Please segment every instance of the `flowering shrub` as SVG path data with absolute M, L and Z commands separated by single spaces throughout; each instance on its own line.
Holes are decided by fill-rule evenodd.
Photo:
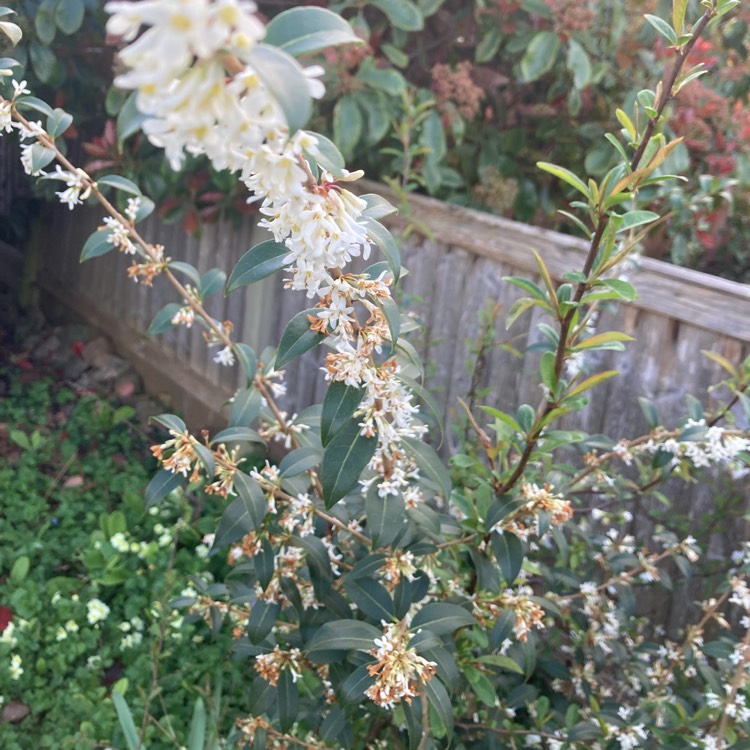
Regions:
M 727 373 L 707 408 L 694 398 L 682 423 L 663 426 L 650 403 L 642 405 L 650 429 L 643 436 L 613 439 L 560 428 L 560 418 L 583 408 L 595 387 L 618 373 L 590 371 L 589 352 L 624 348 L 627 334 L 597 330 L 600 305 L 634 299 L 636 289 L 620 275 L 649 226 L 661 217 L 641 204 L 642 194 L 670 183 L 670 159 L 681 143 L 665 136 L 667 104 L 704 71 L 684 67 L 701 34 L 735 7 L 733 0 L 705 0 L 698 18 L 687 20 L 687 3 L 675 0 L 671 23 L 653 16 L 651 21 L 675 51 L 662 81 L 616 114 L 622 129 L 608 137 L 621 159 L 597 182 L 545 161 L 537 166 L 577 192 L 567 216 L 591 242 L 585 265 L 554 284 L 541 255 L 535 254 L 540 280 L 507 278 L 526 294 L 508 312 L 508 324 L 533 307 L 542 313 L 538 405 L 521 404 L 513 414 L 484 407 L 481 418 L 466 409 L 474 437 L 447 468 L 428 442 L 423 408 L 433 400 L 420 384 L 422 366 L 405 336 L 415 325 L 395 304 L 392 291 L 402 272 L 397 244 L 380 220 L 394 210 L 381 197 L 350 192 L 361 171 L 348 171 L 336 145 L 321 134 L 303 129 L 322 90 L 317 69 L 303 68 L 294 56 L 358 41 L 348 23 L 329 11 L 314 7 L 290 9 L 263 26 L 250 2 L 108 2 L 109 32 L 122 40 L 120 86 L 132 91 L 145 134 L 178 167 L 189 153 L 232 173 L 247 187 L 272 238 L 250 249 L 229 273 L 217 268 L 204 274 L 143 239 L 136 226 L 154 207 L 136 184 L 117 175 L 92 178 L 63 155 L 56 141 L 70 124 L 70 115 L 31 96 L 24 81 L 6 83 L 0 127 L 19 132 L 27 171 L 66 184 L 57 196 L 70 207 L 95 198 L 108 215 L 83 248 L 82 261 L 113 250 L 134 256 L 129 275 L 147 286 L 157 274 L 171 282 L 180 300 L 160 310 L 150 329 L 155 334 L 177 325 L 202 325 L 216 363 L 240 367 L 246 382 L 230 399 L 228 428 L 196 436 L 178 416 L 164 414 L 156 420 L 169 434 L 151 450 L 162 467 L 145 490 L 149 507 L 184 487 L 225 503 L 209 551 L 231 567 L 223 586 L 199 583 L 171 603 L 233 633 L 235 654 L 253 674 L 245 708 L 226 741 L 253 747 L 462 747 L 635 748 L 722 748 L 750 743 L 750 716 L 746 704 L 750 658 L 749 549 L 738 549 L 725 576 L 680 633 L 667 633 L 637 613 L 636 588 L 671 584 L 673 567 L 687 575 L 706 543 L 659 526 L 648 539 L 636 539 L 623 528 L 642 499 L 671 478 L 708 481 L 707 468 L 747 475 L 750 360 L 738 364 L 708 353 Z M 203 301 L 223 288 L 229 293 L 283 270 L 286 288 L 304 292 L 312 305 L 289 322 L 276 350 L 260 354 L 232 338 L 233 325 L 208 316 Z M 291 417 L 279 407 L 285 364 L 319 343 L 328 346 L 323 375 L 329 384 L 323 403 Z M 144 744 L 125 700 L 113 695 L 129 748 Z M 374 4 L 405 23 L 416 22 L 412 2 Z M 359 274 L 347 269 L 352 258 L 368 258 L 374 244 L 385 257 Z M 430 109 L 417 100 L 406 103 L 413 117 L 427 123 Z M 107 543 L 118 554 L 131 544 L 114 529 Z M 271 461 L 270 441 L 284 445 L 283 458 Z M 196 729 L 194 747 L 204 747 L 204 735 Z M 13 59 L 1 61 L 12 78 Z

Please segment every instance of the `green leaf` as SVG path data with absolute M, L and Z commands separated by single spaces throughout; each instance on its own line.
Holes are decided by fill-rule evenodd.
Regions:
M 240 426 L 233 426 L 216 433 L 210 442 L 211 445 L 222 443 L 239 442 L 252 442 L 261 444 L 265 444 L 265 442 L 258 432 L 248 427 Z
M 230 427 L 241 426 L 248 426 L 260 415 L 260 393 L 254 388 L 249 387 L 240 389 L 236 392 L 231 404 L 230 414 L 228 423 Z
M 257 530 L 261 527 L 267 511 L 267 502 L 261 489 L 252 478 L 241 472 L 236 472 L 234 479 L 234 488 L 239 494 L 225 509 L 217 528 L 214 543 L 217 548 L 230 544 L 240 539 L 250 532 Z
M 581 90 L 587 87 L 591 81 L 592 73 L 592 67 L 590 58 L 579 42 L 571 38 L 568 42 L 568 50 L 566 62 L 568 70 L 573 74 L 573 81 L 576 89 Z
M 48 118 L 46 131 L 54 139 L 61 135 L 73 123 L 73 116 L 59 108 L 56 108 Z
M 195 702 L 187 742 L 187 750 L 204 750 L 206 739 L 206 714 L 205 703 L 199 695 Z
M 343 381 L 332 382 L 327 390 L 323 401 L 321 415 L 321 441 L 325 447 L 333 438 L 352 418 L 364 395 L 364 389 L 348 386 Z
M 673 0 L 672 17 L 673 29 L 678 35 L 683 33 L 686 12 L 688 3 L 688 0 Z
M 180 261 L 170 261 L 168 265 L 169 269 L 173 271 L 178 271 L 186 275 L 193 283 L 197 287 L 200 283 L 200 274 L 194 266 L 188 263 Z
M 34 20 L 34 27 L 39 40 L 46 45 L 50 45 L 53 41 L 56 34 L 57 27 L 55 21 L 55 10 L 58 0 L 43 0 L 37 10 Z
M 364 125 L 362 114 L 354 98 L 348 94 L 338 99 L 333 109 L 333 124 L 334 142 L 339 146 L 342 153 L 346 156 L 351 156 L 356 145 L 361 139 Z
M 136 728 L 131 711 L 122 693 L 118 690 L 112 690 L 111 699 L 118 717 L 118 719 L 124 735 L 128 750 L 138 750 L 141 745 L 139 738 L 139 734 Z
M 275 369 L 279 370 L 286 364 L 296 357 L 314 347 L 326 338 L 325 334 L 310 329 L 309 316 L 315 317 L 318 311 L 315 307 L 296 314 L 288 323 L 281 337 L 275 363 Z
M 107 175 L 96 180 L 98 187 L 105 186 L 112 187 L 117 190 L 122 191 L 137 196 L 141 196 L 141 192 L 138 186 L 130 180 L 119 175 Z
M 326 447 L 321 464 L 320 475 L 323 488 L 323 497 L 327 509 L 331 507 L 354 488 L 373 455 L 377 446 L 377 437 L 366 438 L 362 434 L 357 420 L 352 419 L 333 437 Z
M 499 50 L 503 37 L 499 24 L 492 24 L 482 36 L 475 50 L 475 61 L 478 63 L 485 63 L 491 60 Z
M 364 131 L 365 142 L 369 145 L 373 145 L 380 142 L 388 133 L 391 126 L 390 113 L 388 107 L 388 101 L 384 94 L 376 91 L 369 91 L 366 96 L 363 92 L 359 92 L 354 95 L 358 104 L 364 113 L 367 121 Z
M 650 400 L 644 397 L 638 397 L 638 401 L 647 423 L 652 430 L 659 426 L 660 422 L 658 414 L 654 405 Z
M 391 62 L 398 67 L 404 68 L 408 66 L 409 62 L 409 56 L 397 47 L 390 44 L 381 44 L 380 49 Z
M 491 543 L 499 566 L 502 574 L 508 586 L 512 586 L 517 578 L 523 564 L 524 554 L 523 546 L 520 540 L 513 534 L 507 531 L 501 532 L 494 532 L 491 538 Z
M 613 214 L 618 220 L 617 231 L 622 232 L 638 226 L 651 223 L 659 218 L 659 214 L 652 211 L 640 210 L 628 212 L 620 216 Z
M 175 473 L 165 469 L 161 469 L 156 473 L 147 486 L 145 492 L 146 507 L 147 509 L 155 505 L 165 497 L 184 483 L 185 479 L 181 474 Z
M 340 177 L 344 175 L 343 171 L 345 167 L 345 161 L 343 156 L 336 145 L 329 139 L 323 135 L 312 131 L 307 131 L 318 141 L 314 150 L 304 152 L 309 158 L 335 177 Z
M 30 568 L 30 560 L 28 556 L 22 555 L 15 560 L 11 568 L 10 575 L 10 582 L 16 585 L 22 583 L 28 575 Z
M 524 670 L 511 658 L 507 656 L 496 654 L 486 654 L 478 657 L 477 661 L 481 663 L 486 664 L 519 674 L 523 674 Z
M 668 22 L 657 16 L 649 14 L 644 14 L 644 16 L 650 25 L 661 35 L 669 41 L 670 45 L 674 47 L 678 46 L 677 41 L 677 36 L 674 29 L 670 25 Z
M 479 670 L 470 666 L 466 666 L 463 671 L 465 676 L 476 696 L 483 703 L 493 709 L 496 702 L 496 692 L 490 680 Z
M 215 472 L 215 460 L 211 451 L 205 446 L 199 443 L 195 443 L 193 447 L 199 458 L 205 470 L 207 476 L 212 477 Z
M 420 10 L 411 0 L 369 0 L 369 4 L 377 8 L 383 12 L 394 26 L 405 31 L 420 31 L 424 26 L 424 19 Z
M 248 385 L 252 384 L 256 375 L 258 367 L 257 357 L 253 349 L 248 345 L 241 342 L 233 344 L 232 349 L 245 376 Z
M 241 287 L 254 283 L 275 273 L 290 264 L 284 264 L 283 259 L 289 255 L 290 251 L 286 245 L 272 240 L 267 240 L 256 245 L 246 252 L 239 260 L 230 274 L 226 288 L 227 294 Z
M 430 705 L 439 721 L 444 734 L 451 734 L 453 727 L 453 707 L 449 696 L 443 684 L 437 679 L 432 678 L 423 686 Z
M 346 679 L 341 686 L 341 695 L 344 702 L 350 704 L 361 705 L 365 691 L 374 683 L 375 677 L 370 675 L 367 664 L 363 664 L 355 669 Z
M 415 395 L 427 405 L 434 419 L 439 431 L 441 444 L 444 436 L 443 429 L 443 423 L 440 406 L 430 391 L 411 378 L 398 373 L 397 378 Z
M 290 55 L 299 55 L 324 49 L 328 47 L 350 43 L 363 44 L 362 40 L 353 31 L 349 23 L 336 13 L 320 7 L 298 7 L 284 11 L 272 19 L 267 25 L 264 39 L 266 43 L 280 48 Z
M 555 353 L 548 351 L 543 353 L 540 363 L 540 372 L 543 385 L 554 395 L 557 387 L 557 378 L 555 372 Z
M 170 303 L 165 306 L 156 314 L 147 331 L 147 335 L 152 336 L 157 335 L 172 329 L 174 326 L 172 320 L 177 313 L 182 307 L 179 303 Z
M 380 195 L 374 194 L 364 194 L 359 196 L 367 205 L 362 214 L 374 220 L 378 220 L 394 213 L 398 213 L 398 209 Z
M 33 39 L 29 46 L 29 55 L 33 69 L 36 75 L 41 82 L 53 85 L 55 78 L 59 76 L 59 64 L 55 56 L 48 47 Z
M 16 101 L 16 106 L 20 109 L 31 109 L 41 113 L 48 117 L 53 116 L 53 111 L 52 107 L 42 100 L 32 96 L 21 96 Z
M 252 606 L 249 618 L 247 624 L 247 631 L 250 641 L 255 644 L 260 643 L 272 629 L 280 612 L 281 606 L 279 602 L 274 602 L 258 599 Z
M 247 60 L 282 109 L 291 134 L 293 134 L 307 123 L 312 112 L 312 101 L 304 71 L 297 61 L 284 51 L 266 44 L 256 44 L 246 54 Z
M 462 627 L 467 627 L 477 623 L 470 612 L 457 604 L 447 603 L 429 603 L 423 607 L 415 614 L 410 627 L 415 632 L 421 628 L 427 629 L 436 635 L 447 635 Z
M 66 35 L 71 35 L 79 30 L 83 22 L 85 8 L 83 0 L 60 0 L 57 4 L 55 11 L 55 21 L 58 28 Z
M 283 478 L 290 478 L 301 474 L 313 468 L 319 464 L 321 459 L 320 451 L 316 448 L 312 447 L 303 447 L 294 450 L 287 454 L 278 465 L 279 475 Z
M 149 117 L 139 111 L 136 104 L 137 93 L 133 92 L 127 98 L 117 114 L 116 125 L 118 144 L 121 146 L 126 139 L 141 129 L 142 125 Z
M 395 240 L 391 233 L 381 224 L 377 221 L 369 216 L 363 214 L 359 223 L 365 226 L 370 239 L 377 244 L 390 266 L 394 276 L 394 282 L 397 282 L 401 272 L 401 263 L 400 252 Z
M 627 341 L 634 341 L 633 337 L 625 333 L 614 331 L 609 331 L 598 334 L 596 334 L 582 341 L 578 342 L 574 348 L 577 351 L 581 350 L 605 348 L 605 345 Z
M 383 313 L 389 328 L 391 343 L 391 351 L 396 346 L 400 333 L 401 313 L 397 305 L 391 297 L 383 297 L 375 300 L 378 307 Z
M 315 632 L 307 647 L 308 658 L 317 663 L 327 663 L 340 660 L 340 652 L 353 650 L 368 652 L 375 647 L 374 640 L 383 636 L 382 630 L 364 622 L 348 619 L 325 623 Z
M 516 419 L 524 434 L 528 434 L 533 428 L 536 417 L 536 413 L 532 406 L 528 404 L 523 404 L 518 407 Z
M 31 146 L 31 168 L 32 174 L 35 174 L 41 170 L 42 170 L 54 160 L 55 156 L 55 151 L 42 145 L 41 143 L 33 143 Z
M 551 163 L 541 161 L 536 163 L 537 167 L 557 177 L 575 188 L 584 195 L 587 199 L 591 199 L 591 194 L 589 189 L 585 183 L 572 172 L 567 169 Z
M 620 374 L 619 371 L 613 370 L 604 371 L 591 376 L 579 383 L 570 391 L 566 394 L 566 398 L 570 398 L 578 395 L 586 391 L 607 380 Z
M 185 433 L 187 429 L 184 421 L 175 415 L 169 414 L 161 414 L 151 418 L 151 420 L 161 425 L 170 431 L 173 431 L 177 433 Z
M 392 68 L 377 68 L 372 64 L 368 65 L 362 64 L 356 75 L 357 79 L 372 87 L 383 91 L 391 96 L 400 96 L 406 90 L 406 82 L 402 74 Z
M 435 482 L 445 498 L 449 498 L 452 487 L 450 472 L 432 447 L 417 438 L 402 438 L 406 452 L 414 458 L 423 475 Z
M 352 578 L 348 576 L 344 580 L 344 587 L 351 600 L 360 611 L 377 622 L 392 622 L 395 615 L 395 607 L 391 596 L 381 584 L 370 578 Z
M 224 286 L 226 279 L 226 275 L 225 271 L 219 268 L 212 268 L 202 276 L 199 288 L 199 294 L 202 301 L 212 296 Z
M 520 63 L 520 69 L 522 78 L 525 83 L 533 82 L 551 70 L 558 56 L 561 46 L 560 37 L 554 31 L 538 31 L 528 45 Z
M 401 532 L 404 526 L 405 512 L 404 498 L 400 493 L 396 495 L 390 494 L 380 497 L 377 491 L 378 485 L 373 484 L 366 497 L 365 504 L 365 510 L 368 530 L 372 538 L 373 547 L 384 547 L 392 544 Z
M 291 670 L 287 668 L 281 671 L 277 686 L 278 698 L 279 727 L 283 733 L 291 728 L 298 716 L 299 694 Z

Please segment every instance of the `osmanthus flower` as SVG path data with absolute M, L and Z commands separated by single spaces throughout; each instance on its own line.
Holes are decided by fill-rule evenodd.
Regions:
M 425 684 L 436 674 L 437 664 L 426 659 L 418 654 L 414 648 L 408 646 L 412 636 L 405 620 L 397 623 L 381 623 L 384 629 L 383 637 L 375 639 L 373 648 L 368 652 L 377 660 L 368 666 L 368 673 L 375 678 L 374 684 L 365 690 L 365 695 L 378 705 L 387 708 L 393 708 L 403 700 L 410 704 L 412 699 L 421 695 Z
M 520 586 L 516 590 L 506 589 L 502 594 L 482 593 L 473 597 L 473 607 L 475 616 L 482 625 L 487 626 L 493 623 L 507 610 L 511 610 L 515 616 L 513 629 L 516 640 L 524 642 L 528 639 L 528 635 L 532 630 L 544 627 L 544 610 L 533 598 L 533 590 L 527 586 Z
M 293 648 L 288 651 L 283 651 L 277 644 L 272 652 L 255 656 L 255 667 L 260 676 L 273 686 L 277 685 L 282 671 L 289 670 L 295 683 L 301 677 L 305 666 L 303 657 L 299 649 Z
M 573 515 L 573 511 L 569 501 L 565 500 L 562 496 L 553 492 L 550 483 L 541 488 L 535 484 L 524 482 L 520 488 L 520 499 L 525 501 L 523 505 L 494 525 L 491 531 L 503 532 L 508 531 L 526 541 L 533 531 L 538 533 L 537 520 L 538 514 L 542 512 L 549 514 L 551 525 L 557 525 L 567 522 Z

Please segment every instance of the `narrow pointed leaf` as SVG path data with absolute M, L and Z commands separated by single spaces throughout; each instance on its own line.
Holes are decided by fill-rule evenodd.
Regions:
M 275 273 L 285 267 L 283 260 L 289 253 L 289 248 L 284 244 L 271 240 L 267 240 L 256 245 L 246 252 L 239 260 L 230 274 L 226 287 L 226 293 L 230 293 L 238 288 L 254 283 Z
M 405 521 L 405 507 L 404 498 L 400 493 L 396 495 L 388 494 L 381 498 L 377 492 L 377 485 L 373 485 L 367 495 L 365 503 L 365 508 L 367 520 L 367 527 L 372 539 L 374 547 L 382 547 L 390 545 L 398 536 L 401 532 Z
M 423 475 L 435 482 L 446 499 L 450 496 L 452 485 L 449 471 L 433 448 L 422 441 L 414 438 L 401 438 L 407 451 L 415 460 Z
M 347 577 L 344 582 L 345 589 L 351 600 L 360 611 L 377 622 L 389 622 L 393 620 L 395 615 L 395 607 L 391 596 L 382 584 L 370 578 L 351 578 Z
M 394 276 L 394 281 L 397 282 L 401 272 L 401 263 L 400 252 L 395 240 L 392 235 L 381 223 L 366 215 L 363 215 L 359 222 L 366 227 L 368 235 L 373 242 L 377 244 L 390 266 Z
M 508 586 L 512 586 L 518 576 L 522 566 L 524 557 L 524 552 L 523 545 L 516 535 L 506 531 L 493 533 L 491 539 L 491 543 L 497 561 L 504 579 Z
M 182 306 L 177 303 L 169 303 L 158 312 L 154 318 L 147 331 L 147 335 L 154 336 L 172 329 L 175 326 L 172 320 Z
M 288 323 L 281 338 L 275 364 L 275 369 L 280 369 L 291 360 L 325 340 L 326 335 L 310 329 L 310 316 L 315 317 L 319 310 L 312 308 L 297 313 Z
M 174 473 L 163 468 L 153 477 L 147 486 L 145 492 L 146 507 L 147 509 L 153 506 L 185 482 L 185 478 L 180 474 Z
M 470 612 L 457 604 L 447 603 L 430 603 L 421 608 L 415 615 L 411 624 L 411 630 L 416 631 L 423 627 L 436 635 L 447 635 L 462 627 L 470 626 L 475 624 L 475 620 Z
M 321 416 L 321 440 L 325 447 L 337 433 L 349 422 L 364 396 L 364 389 L 348 386 L 342 381 L 331 383 L 323 400 Z
M 356 420 L 351 420 L 331 440 L 325 449 L 321 465 L 320 474 L 323 490 L 323 498 L 327 508 L 331 507 L 355 487 L 363 471 L 374 454 L 377 444 L 377 436 L 366 438 L 361 433 L 361 428 Z

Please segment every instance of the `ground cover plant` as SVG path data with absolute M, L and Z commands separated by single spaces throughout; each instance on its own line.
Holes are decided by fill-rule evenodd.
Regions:
M 708 351 L 725 376 L 705 401 L 690 397 L 682 421 L 664 426 L 652 405 L 643 401 L 645 432 L 639 436 L 593 436 L 560 427 L 560 418 L 578 411 L 615 372 L 593 370 L 588 353 L 625 347 L 628 335 L 598 328 L 601 305 L 632 300 L 637 290 L 620 274 L 659 215 L 642 204 L 644 192 L 673 181 L 669 159 L 680 144 L 665 132 L 671 100 L 706 71 L 685 66 L 700 38 L 738 5 L 731 0 L 706 0 L 694 9 L 676 0 L 668 17 L 650 20 L 674 50 L 662 80 L 613 113 L 620 127 L 605 138 L 619 159 L 599 180 L 544 161 L 536 165 L 577 193 L 566 216 L 590 241 L 586 263 L 555 283 L 537 252 L 538 280 L 509 278 L 525 295 L 508 312 L 508 325 L 533 308 L 542 313 L 538 404 L 520 404 L 513 414 L 481 407 L 466 411 L 473 436 L 447 467 L 424 438 L 431 397 L 420 384 L 422 366 L 407 339 L 415 324 L 393 301 L 392 290 L 402 272 L 397 243 L 382 222 L 394 209 L 377 195 L 357 196 L 346 188 L 362 174 L 348 171 L 338 147 L 323 135 L 303 129 L 322 90 L 318 69 L 303 68 L 294 57 L 336 45 L 359 43 L 346 20 L 321 8 L 293 8 L 264 25 L 247 4 L 226 0 L 201 2 L 109 2 L 109 33 L 121 39 L 119 87 L 131 93 L 143 132 L 179 168 L 186 154 L 207 157 L 216 169 L 229 170 L 252 192 L 272 239 L 251 248 L 233 269 L 198 270 L 143 239 L 136 226 L 155 206 L 134 182 L 113 173 L 95 180 L 66 157 L 59 140 L 73 118 L 32 95 L 8 58 L 1 124 L 22 137 L 22 161 L 29 173 L 64 183 L 56 195 L 71 209 L 91 197 L 107 214 L 81 252 L 84 262 L 116 248 L 134 258 L 128 275 L 147 287 L 158 274 L 171 282 L 179 299 L 159 312 L 150 329 L 155 334 L 178 325 L 201 325 L 214 362 L 241 368 L 246 385 L 229 396 L 227 430 L 195 433 L 175 414 L 156 418 L 166 434 L 150 450 L 161 466 L 145 490 L 146 506 L 157 508 L 176 491 L 220 503 L 223 509 L 210 541 L 209 564 L 225 560 L 230 569 L 222 585 L 210 585 L 200 577 L 170 604 L 234 637 L 233 656 L 252 678 L 225 743 L 248 747 L 569 748 L 740 748 L 750 746 L 750 708 L 746 706 L 750 660 L 749 547 L 741 544 L 678 633 L 666 633 L 637 610 L 638 589 L 670 585 L 691 573 L 708 540 L 676 533 L 668 518 L 639 540 L 627 528 L 642 497 L 668 497 L 673 480 L 708 482 L 720 470 L 740 482 L 748 473 L 750 360 L 735 363 Z M 232 337 L 233 325 L 208 316 L 202 302 L 223 289 L 229 294 L 283 270 L 286 288 L 305 294 L 311 306 L 290 320 L 277 349 L 259 353 Z M 316 345 L 328 346 L 323 375 L 329 383 L 324 402 L 291 416 L 280 407 L 285 363 Z M 160 728 L 133 701 L 133 686 L 121 684 L 111 692 L 128 750 L 148 745 L 146 732 Z M 375 245 L 384 256 L 361 274 L 346 270 L 350 258 L 369 254 Z M 190 747 L 221 746 L 196 723 Z M 740 505 L 722 520 L 733 524 L 747 511 Z M 278 460 L 267 448 L 274 441 L 282 447 Z M 8 21 L 4 28 L 15 38 L 21 32 Z
M 231 668 L 221 666 L 221 638 L 209 647 L 206 662 L 190 659 L 197 643 L 210 635 L 204 624 L 192 625 L 166 603 L 177 595 L 191 592 L 191 576 L 207 570 L 201 553 L 208 551 L 193 523 L 193 508 L 182 497 L 174 497 L 148 514 L 142 495 L 152 469 L 144 459 L 148 439 L 133 418 L 133 410 L 91 393 L 85 395 L 54 381 L 48 372 L 11 365 L 0 371 L 6 390 L 0 405 L 0 494 L 3 503 L 0 518 L 0 610 L 1 708 L 0 746 L 13 750 L 105 747 L 119 734 L 117 715 L 108 697 L 114 686 L 132 685 L 129 695 L 140 713 L 148 703 L 166 738 L 175 733 L 186 740 L 196 699 L 214 722 L 222 713 L 214 690 L 223 680 L 235 690 Z M 145 735 L 150 747 L 173 747 L 153 725 Z M 149 696 L 154 670 L 159 674 L 160 696 Z

